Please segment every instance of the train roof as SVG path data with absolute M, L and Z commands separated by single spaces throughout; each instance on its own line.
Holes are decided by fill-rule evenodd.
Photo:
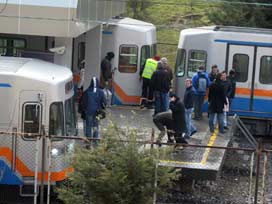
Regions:
M 36 59 L 29 58 L 9 57 L 0 57 L 0 74 L 20 76 L 25 78 L 38 80 L 43 81 L 49 83 L 56 83 L 61 81 L 66 80 L 72 77 L 72 73 L 71 72 L 68 68 L 51 63 L 44 61 Z
M 200 27 L 185 29 L 184 31 L 189 33 L 200 32 L 206 33 L 217 32 L 233 32 L 240 33 L 257 34 L 263 34 L 272 35 L 272 29 L 257 28 L 245 27 L 227 26 L 221 26 L 217 25 L 215 26 L 208 26 Z
M 128 17 L 122 18 L 124 17 L 115 17 L 108 21 L 109 26 L 110 25 L 118 25 L 123 26 L 127 28 L 130 28 L 135 30 L 142 31 L 144 32 L 148 30 L 155 29 L 155 26 L 151 23 L 146 22 L 134 19 Z

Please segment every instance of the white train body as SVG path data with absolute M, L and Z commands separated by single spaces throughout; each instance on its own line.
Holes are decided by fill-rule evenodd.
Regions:
M 154 25 L 149 23 L 129 18 L 114 19 L 110 21 L 105 25 L 103 25 L 102 45 L 101 54 L 101 60 L 105 57 L 107 52 L 115 52 L 115 57 L 112 61 L 113 67 L 117 68 L 114 73 L 114 104 L 139 104 L 141 93 L 141 81 L 139 81 L 139 74 L 141 67 L 144 63 L 146 59 L 153 56 L 156 52 L 156 29 Z
M 272 118 L 272 45 L 272 30 L 266 29 L 231 27 L 202 27 L 198 28 L 186 29 L 181 32 L 178 47 L 178 52 L 176 66 L 176 76 L 175 89 L 182 98 L 185 88 L 184 82 L 187 77 L 191 78 L 201 64 L 206 67 L 206 71 L 209 72 L 213 64 L 217 64 L 220 71 L 226 70 L 227 72 L 231 69 L 235 69 L 237 82 L 236 87 L 236 96 L 232 104 L 232 112 L 246 118 L 250 118 L 256 121 L 260 119 L 265 122 L 261 126 L 254 122 L 254 133 L 259 134 L 271 134 L 271 125 L 268 121 Z
M 41 166 L 41 158 L 39 159 L 39 163 L 35 166 L 36 149 L 36 139 L 27 135 L 23 135 L 20 133 L 27 133 L 40 134 L 43 132 L 47 135 L 58 135 L 60 136 L 76 134 L 76 125 L 73 95 L 73 79 L 71 70 L 61 66 L 35 59 L 10 57 L 0 57 L 0 132 L 13 132 L 13 135 L 2 133 L 0 136 L 0 171 L 2 176 L 0 178 L 0 184 L 17 185 L 24 185 L 28 180 L 34 181 L 35 168 L 38 168 L 38 178 L 40 182 Z M 67 152 L 66 150 L 72 145 L 72 141 L 66 140 L 54 142 L 52 147 L 55 151 L 52 161 L 51 175 L 50 180 L 54 183 L 65 179 L 69 169 L 69 164 L 64 158 Z M 47 175 L 49 170 L 48 163 L 48 156 L 45 156 L 45 170 Z M 41 144 L 39 144 L 39 158 L 42 155 L 41 150 Z M 45 155 L 48 155 L 46 150 Z

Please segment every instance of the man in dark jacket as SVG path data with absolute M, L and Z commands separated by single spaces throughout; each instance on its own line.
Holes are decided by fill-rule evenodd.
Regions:
M 221 77 L 221 73 L 218 73 L 215 82 L 212 83 L 209 88 L 208 100 L 209 104 L 209 125 L 211 134 L 213 131 L 214 133 L 214 119 L 215 115 L 217 115 L 217 119 L 219 126 L 219 131 L 220 133 L 224 133 L 224 120 L 223 122 L 224 116 L 223 112 L 224 106 L 224 104 L 227 104 L 226 95 L 225 97 L 224 87 L 222 83 Z
M 187 142 L 184 138 L 183 136 L 185 135 L 186 131 L 186 126 L 185 113 L 185 109 L 183 104 L 177 96 L 176 94 L 172 93 L 170 93 L 170 108 L 172 112 L 172 116 L 173 120 L 175 134 L 174 134 L 176 142 L 176 143 L 180 143 L 187 144 Z
M 105 108 L 106 104 L 106 99 L 102 89 L 99 88 L 99 82 L 97 78 L 93 77 L 90 84 L 89 88 L 84 92 L 83 97 L 83 103 L 82 107 L 85 114 L 86 123 L 85 126 L 85 135 L 86 137 L 95 138 L 99 138 L 99 131 L 98 133 L 99 127 L 99 120 L 97 116 L 98 111 Z
M 100 84 L 102 88 L 107 88 L 111 90 L 112 88 L 112 73 L 113 71 L 111 61 L 114 57 L 115 56 L 113 52 L 108 52 L 106 57 L 102 60 L 101 65 L 101 71 L 100 80 L 101 84 Z
M 161 140 L 165 134 L 165 132 L 167 132 L 168 140 L 167 142 L 169 143 L 173 143 L 173 139 L 172 138 L 174 135 L 174 122 L 172 117 L 172 113 L 169 111 L 165 111 L 167 112 L 162 112 L 157 114 L 157 115 L 153 117 L 153 121 L 156 126 L 160 131 L 160 133 L 157 139 L 157 142 L 161 142 Z
M 216 77 L 216 76 L 219 72 L 217 65 L 216 64 L 211 67 L 211 73 L 210 71 L 209 76 L 210 82 L 211 82 L 215 81 Z
M 224 87 L 225 96 L 227 97 L 227 103 L 228 103 L 225 109 L 224 110 L 224 129 L 228 129 L 227 124 L 228 126 L 228 120 L 229 104 L 230 96 L 232 91 L 231 84 L 230 80 L 227 79 L 227 75 L 226 71 L 222 71 L 221 73 L 221 77 L 222 83 Z
M 156 115 L 158 113 L 167 111 L 169 108 L 169 96 L 168 98 L 170 87 L 171 81 L 169 73 L 164 69 L 162 63 L 161 64 L 159 61 L 157 70 L 154 73 L 151 78 L 151 84 L 154 92 L 155 100 L 155 110 L 154 115 Z
M 229 77 L 228 75 L 227 80 L 229 80 L 231 84 L 231 91 L 229 97 L 229 107 L 231 110 L 231 105 L 232 101 L 235 96 L 236 88 L 236 81 L 235 70 L 233 69 L 232 68 L 229 72 Z
M 187 133 L 186 135 L 188 138 L 193 135 L 197 131 L 195 126 L 193 124 L 191 119 L 192 117 L 193 108 L 194 100 L 194 93 L 195 91 L 192 85 L 192 80 L 189 78 L 188 77 L 185 81 L 186 90 L 185 91 L 184 96 L 184 100 L 183 100 L 185 108 L 186 123 Z

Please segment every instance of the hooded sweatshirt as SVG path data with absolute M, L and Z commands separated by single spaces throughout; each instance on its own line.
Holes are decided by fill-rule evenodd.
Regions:
M 95 115 L 98 110 L 105 108 L 106 103 L 106 99 L 103 91 L 99 87 L 99 82 L 98 78 L 94 77 L 91 80 L 90 86 L 89 87 L 83 94 L 83 109 L 86 115 Z

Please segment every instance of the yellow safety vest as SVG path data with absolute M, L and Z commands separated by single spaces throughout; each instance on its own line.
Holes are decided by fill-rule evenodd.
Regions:
M 151 79 L 152 76 L 155 71 L 156 71 L 158 63 L 157 61 L 151 58 L 149 59 L 147 59 L 144 69 L 143 74 L 142 72 L 142 77 L 144 78 Z

